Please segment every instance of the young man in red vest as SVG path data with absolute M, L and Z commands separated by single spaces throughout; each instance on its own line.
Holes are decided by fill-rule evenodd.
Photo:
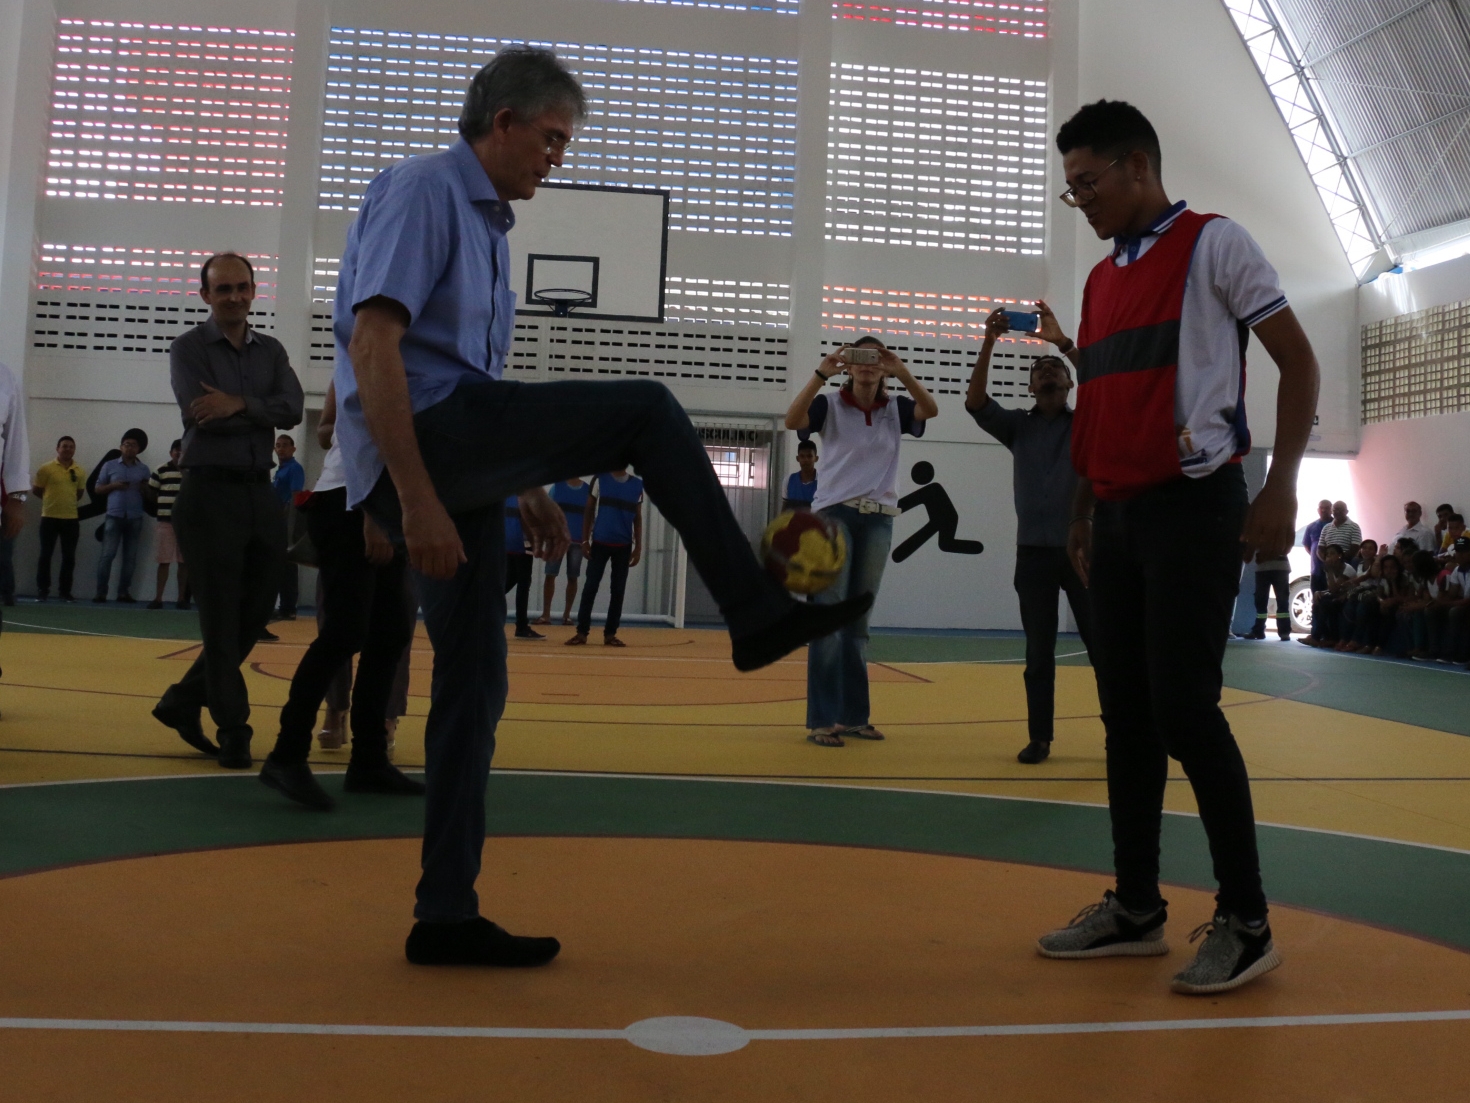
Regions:
M 1271 937 L 1260 873 L 1250 788 L 1245 764 L 1219 705 L 1223 655 L 1244 558 L 1285 555 L 1294 541 L 1297 473 L 1313 420 L 1320 374 L 1312 349 L 1280 289 L 1275 271 L 1245 229 L 1223 217 L 1192 212 L 1163 190 L 1159 141 L 1147 118 L 1127 103 L 1102 101 L 1083 107 L 1056 135 L 1069 187 L 1061 199 L 1082 212 L 1099 238 L 1115 243 L 1087 278 L 1076 347 L 1068 352 L 1080 371 L 1071 452 L 1079 476 L 1067 550 L 1093 601 L 1093 654 L 1105 728 L 1109 802 L 1117 889 L 1038 942 L 1039 953 L 1058 958 L 1165 954 L 1166 904 L 1158 889 L 1161 816 L 1170 756 L 1180 761 L 1193 789 L 1219 885 L 1215 915 L 1194 962 L 1173 979 L 1174 991 L 1197 994 L 1231 990 L 1275 968 L 1281 962 Z M 1244 403 L 1246 346 L 1252 331 L 1280 370 L 1273 463 L 1265 487 L 1250 503 L 1239 459 L 1251 448 Z

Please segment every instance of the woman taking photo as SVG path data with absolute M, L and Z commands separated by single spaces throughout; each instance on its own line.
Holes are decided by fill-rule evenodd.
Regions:
M 922 436 L 925 422 L 937 414 L 937 404 L 904 364 L 875 337 L 866 336 L 827 355 L 790 406 L 785 419 L 786 428 L 823 436 L 824 463 L 812 509 L 841 527 L 847 539 L 848 555 L 838 579 L 813 600 L 826 605 L 868 593 L 877 594 L 890 549 L 893 518 L 899 514 L 897 489 L 901 433 Z M 871 723 L 866 657 L 869 619 L 866 615 L 835 634 L 813 641 L 808 648 L 808 740 L 821 746 L 844 747 L 844 736 L 876 740 L 885 738 Z M 832 378 L 846 371 L 848 378 L 834 396 L 823 392 Z M 908 392 L 907 396 L 889 396 L 886 379 L 895 378 Z

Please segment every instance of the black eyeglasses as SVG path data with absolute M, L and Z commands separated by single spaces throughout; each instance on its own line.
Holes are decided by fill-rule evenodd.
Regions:
M 1121 157 L 1111 162 L 1096 174 L 1090 182 L 1081 183 L 1071 187 L 1058 197 L 1070 207 L 1076 208 L 1096 196 L 1096 183 L 1108 170 L 1121 162 L 1125 158 Z

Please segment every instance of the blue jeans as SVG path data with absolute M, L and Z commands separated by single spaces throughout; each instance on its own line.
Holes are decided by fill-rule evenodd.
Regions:
M 135 572 L 137 553 L 144 518 L 122 518 L 109 515 L 105 518 L 104 545 L 98 566 L 97 583 L 97 595 L 103 598 L 107 596 L 112 566 L 121 545 L 122 559 L 117 592 L 119 597 L 130 595 L 131 587 Z
M 795 603 L 761 567 L 731 510 L 695 428 L 666 386 L 646 381 L 522 383 L 479 379 L 463 381 L 449 397 L 414 416 L 416 437 L 435 490 L 457 526 L 466 557 L 453 579 L 440 581 L 415 573 L 434 657 L 430 708 L 425 737 L 427 801 L 422 866 L 414 916 L 429 922 L 464 921 L 480 914 L 475 887 L 486 828 L 485 792 L 498 722 L 506 699 L 504 498 L 525 488 L 545 485 L 589 472 L 635 467 L 651 500 L 682 537 L 691 560 L 718 603 L 734 638 L 757 633 L 784 617 Z M 401 541 L 401 505 L 386 473 L 363 504 L 392 537 Z
M 866 658 L 869 618 L 867 614 L 836 633 L 811 642 L 808 649 L 808 696 L 807 727 L 813 729 L 833 726 L 862 727 L 870 722 L 870 704 Z M 868 593 L 877 594 L 888 558 L 892 537 L 893 517 L 879 513 L 863 514 L 853 507 L 840 505 L 820 510 L 821 515 L 841 525 L 847 538 L 848 557 L 835 583 L 812 599 L 819 604 L 831 604 Z

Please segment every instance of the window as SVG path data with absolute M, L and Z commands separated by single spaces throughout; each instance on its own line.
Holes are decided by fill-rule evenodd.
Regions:
M 1046 81 L 833 62 L 829 114 L 827 240 L 1031 255 L 1043 252 L 1046 116 Z
M 570 182 L 664 188 L 670 192 L 670 226 L 674 229 L 735 234 L 790 236 L 795 174 L 796 60 L 548 42 L 583 82 L 591 111 L 556 178 Z M 367 184 L 386 166 L 403 157 L 445 148 L 457 139 L 457 122 L 466 87 L 475 72 L 508 40 L 335 27 L 330 38 L 319 207 L 355 211 Z
M 1039 0 L 1023 3 L 990 2 L 986 0 L 924 0 L 904 6 L 862 3 L 855 0 L 836 0 L 832 5 L 834 19 L 880 23 L 924 29 L 1006 34 L 1043 39 L 1047 34 L 1047 5 Z
M 667 276 L 665 283 L 665 317 L 667 321 L 724 324 L 743 322 L 783 329 L 788 328 L 790 312 L 790 284 Z
M 277 208 L 282 200 L 293 33 L 288 31 L 162 25 L 63 18 L 59 20 L 45 195 L 60 198 L 127 199 Z
M 1362 327 L 1362 422 L 1367 423 L 1411 418 L 1470 410 L 1470 300 L 1402 315 Z
M 799 0 L 768 0 L 764 3 L 722 2 L 718 0 L 622 0 L 626 2 L 659 4 L 668 6 L 711 10 L 769 12 L 786 15 L 799 15 Z
M 73 294 L 195 296 L 200 284 L 200 268 L 213 251 L 78 244 L 43 243 L 39 248 L 36 288 L 37 292 Z M 277 260 L 274 255 L 246 253 L 256 271 L 257 301 L 275 299 Z

